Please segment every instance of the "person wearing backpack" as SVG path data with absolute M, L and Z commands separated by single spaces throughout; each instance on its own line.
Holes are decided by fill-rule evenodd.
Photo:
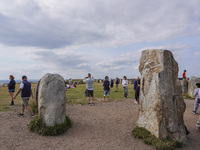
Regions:
M 200 102 L 200 83 L 196 83 L 196 89 L 193 94 L 195 96 L 195 100 L 194 109 L 192 112 L 194 114 L 196 114 L 196 112 L 199 106 Z

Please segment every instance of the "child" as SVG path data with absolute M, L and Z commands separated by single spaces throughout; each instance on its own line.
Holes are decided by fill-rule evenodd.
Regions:
M 135 95 L 136 95 L 135 98 L 136 98 L 136 102 L 134 103 L 139 104 L 139 100 L 140 88 L 140 80 L 138 80 L 137 83 L 137 87 Z
M 200 87 L 200 83 L 196 83 L 196 89 L 193 94 L 195 96 L 195 100 L 194 109 L 192 112 L 194 114 L 196 114 L 196 112 L 199 106 L 200 101 L 199 92 Z
M 110 87 L 109 88 L 110 84 L 108 80 L 108 75 L 107 77 L 106 75 L 105 80 L 103 84 L 104 88 L 104 99 L 103 99 L 105 102 L 105 96 L 107 96 L 107 101 L 109 101 Z
M 124 78 L 122 81 L 123 88 L 124 92 L 124 97 L 127 98 L 128 94 L 128 89 L 127 85 L 128 85 L 127 77 L 125 75 Z

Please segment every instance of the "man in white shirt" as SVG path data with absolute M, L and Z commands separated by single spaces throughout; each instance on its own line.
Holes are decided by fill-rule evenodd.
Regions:
M 22 117 L 24 117 L 24 113 L 25 107 L 27 108 L 31 115 L 30 117 L 32 118 L 36 116 L 35 115 L 32 110 L 30 106 L 29 105 L 29 99 L 32 94 L 32 98 L 33 96 L 31 87 L 31 83 L 27 81 L 27 77 L 26 76 L 22 76 L 22 82 L 20 86 L 20 88 L 14 97 L 14 99 L 16 98 L 19 93 L 21 93 L 22 102 L 21 105 L 21 113 L 17 115 L 19 116 Z
M 89 107 L 91 105 L 94 105 L 94 94 L 92 93 L 94 93 L 93 89 L 93 85 L 94 81 L 91 77 L 91 75 L 92 74 L 88 73 L 88 77 L 85 77 L 85 80 L 82 81 L 86 83 L 87 93 L 88 99 L 88 103 Z M 92 97 L 93 102 L 92 103 L 92 104 L 90 102 L 90 97 Z

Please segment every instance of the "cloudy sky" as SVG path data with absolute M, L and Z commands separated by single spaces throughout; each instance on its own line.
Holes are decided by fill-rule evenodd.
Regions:
M 7 79 L 11 73 L 18 79 L 23 75 L 27 75 L 29 79 L 39 79 L 46 73 L 59 73 L 66 79 L 71 77 L 74 78 L 84 78 L 90 71 L 95 78 L 102 78 L 106 75 L 113 77 L 121 77 L 126 74 L 128 78 L 133 78 L 139 75 L 138 68 L 141 51 L 145 49 L 159 48 L 168 49 L 172 51 L 176 60 L 179 64 L 179 76 L 181 76 L 183 70 L 187 69 L 187 76 L 200 76 L 200 2 L 199 0 L 170 0 L 166 1 L 162 0 L 75 0 L 33 0 L 29 1 L 25 0 L 8 0 L 0 2 L 0 79 Z

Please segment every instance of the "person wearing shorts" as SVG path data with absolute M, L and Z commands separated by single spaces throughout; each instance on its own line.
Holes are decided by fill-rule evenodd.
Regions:
M 15 91 L 15 87 L 16 83 L 14 79 L 15 79 L 13 75 L 10 75 L 9 77 L 10 81 L 8 85 L 8 90 L 11 100 L 11 104 L 9 105 L 14 105 L 14 101 L 13 94 Z
M 109 85 L 110 87 L 110 82 L 108 80 L 108 75 L 107 77 L 106 75 L 105 80 L 103 84 L 104 88 L 104 97 L 103 101 L 105 101 L 105 97 L 107 96 L 107 101 L 109 101 L 110 89 Z
M 29 105 L 29 99 L 32 94 L 32 99 L 33 97 L 31 86 L 31 83 L 27 81 L 27 77 L 26 76 L 22 76 L 22 83 L 20 84 L 20 88 L 14 97 L 14 99 L 16 98 L 19 93 L 21 93 L 22 102 L 21 105 L 21 113 L 18 114 L 19 117 L 24 117 L 24 113 L 25 107 L 27 108 L 31 115 L 30 117 L 33 118 L 35 115 L 32 110 L 30 106 Z
M 86 85 L 88 100 L 88 104 L 89 106 L 94 105 L 94 94 L 93 87 L 94 79 L 91 78 L 91 74 L 89 73 L 88 72 L 88 77 L 85 77 L 85 80 L 82 81 L 86 83 Z M 91 104 L 90 101 L 90 97 L 92 97 L 93 102 Z

